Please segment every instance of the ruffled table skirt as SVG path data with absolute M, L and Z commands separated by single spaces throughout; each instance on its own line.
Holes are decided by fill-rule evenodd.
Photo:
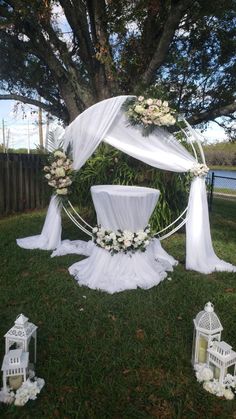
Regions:
M 74 276 L 78 284 L 88 287 L 92 289 L 105 291 L 111 294 L 118 292 L 139 288 L 148 289 L 158 284 L 167 277 L 167 271 L 173 271 L 173 266 L 179 263 L 163 249 L 158 239 L 153 239 L 145 252 L 127 253 L 119 253 L 112 256 L 109 252 L 97 246 L 91 241 L 87 242 L 79 241 L 71 241 L 67 240 L 62 242 L 61 246 L 53 252 L 52 256 L 57 256 L 70 253 L 75 253 L 84 255 L 89 257 L 83 260 L 73 264 L 69 269 L 70 274 Z

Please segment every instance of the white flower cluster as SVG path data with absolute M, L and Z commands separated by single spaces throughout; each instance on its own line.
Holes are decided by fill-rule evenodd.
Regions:
M 110 230 L 105 230 L 103 227 L 99 226 L 94 227 L 92 231 L 93 235 L 94 243 L 98 246 L 108 251 L 113 255 L 119 252 L 125 252 L 123 253 L 131 252 L 140 251 L 144 252 L 149 244 L 152 237 L 149 224 L 144 230 L 140 230 L 136 232 L 133 232 L 126 230 L 123 231 L 119 230 L 116 233 Z
M 23 406 L 30 400 L 35 400 L 43 387 L 45 383 L 44 379 L 35 377 L 31 379 L 29 377 L 26 382 L 22 384 L 20 388 L 15 392 L 10 389 L 12 388 L 7 387 L 7 391 L 1 390 L 0 393 L 0 402 L 7 403 L 5 404 L 10 404 L 14 403 L 15 406 Z M 31 376 L 32 378 L 34 374 L 34 373 L 30 370 Z
M 53 157 L 50 165 L 44 167 L 44 171 L 48 173 L 44 176 L 48 181 L 48 185 L 54 188 L 58 195 L 68 195 L 68 187 L 73 183 L 71 178 L 73 173 L 72 165 L 72 161 L 67 157 L 65 153 L 60 150 L 56 150 L 53 154 Z
M 196 377 L 198 382 L 203 382 L 203 388 L 210 393 L 215 395 L 219 397 L 223 397 L 228 400 L 232 400 L 236 391 L 236 378 L 229 374 L 227 374 L 222 384 L 220 384 L 218 379 L 213 379 L 213 371 L 205 364 L 197 364 L 194 366 Z
M 150 98 L 146 99 L 142 96 L 139 96 L 132 106 L 129 107 L 127 113 L 128 117 L 133 124 L 140 124 L 140 123 L 146 127 L 149 125 L 160 126 L 170 126 L 175 124 L 176 119 L 173 115 L 174 111 L 170 108 L 168 102 L 157 99 Z
M 207 174 L 209 170 L 209 168 L 204 164 L 200 164 L 199 163 L 195 164 L 190 170 L 190 173 L 197 177 L 197 176 L 201 177 L 205 177 Z

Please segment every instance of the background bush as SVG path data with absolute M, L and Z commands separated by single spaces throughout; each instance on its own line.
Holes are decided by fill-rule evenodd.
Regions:
M 71 199 L 74 205 L 78 204 L 83 210 L 87 209 L 86 214 L 92 224 L 96 223 L 96 215 L 93 207 L 90 189 L 91 185 L 106 184 L 114 184 L 144 186 L 159 189 L 161 193 L 158 204 L 153 214 L 151 221 L 152 226 L 156 231 L 166 226 L 178 216 L 187 205 L 189 187 L 190 183 L 189 175 L 159 170 L 145 164 L 117 150 L 106 144 L 101 144 L 95 153 L 87 162 L 78 173 L 73 188 L 73 192 Z
M 235 166 L 236 164 L 236 142 L 231 143 L 229 142 L 222 142 L 220 143 L 204 146 L 204 150 L 207 164 L 211 166 Z

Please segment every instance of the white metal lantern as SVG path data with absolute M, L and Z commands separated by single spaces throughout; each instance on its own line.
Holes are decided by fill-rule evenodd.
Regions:
M 21 348 L 24 352 L 29 352 L 29 346 L 31 338 L 34 338 L 34 362 L 36 362 L 36 357 L 37 335 L 37 326 L 32 323 L 28 322 L 28 318 L 21 313 L 16 319 L 14 326 L 4 335 L 5 339 L 5 353 L 7 354 L 11 346 L 15 344 L 17 348 Z
M 1 370 L 3 371 L 3 390 L 7 392 L 7 378 L 16 377 L 22 377 L 22 382 L 26 382 L 27 378 L 29 359 L 29 353 L 25 352 L 21 349 L 15 349 L 17 350 L 12 350 L 7 353 L 4 357 L 2 366 Z
M 234 365 L 234 377 L 236 374 L 236 352 L 232 351 L 232 347 L 222 340 L 221 342 L 214 342 L 211 348 L 207 348 L 208 357 L 207 362 L 209 366 L 214 372 L 214 378 L 218 378 L 221 385 L 227 373 L 228 368 Z
M 194 325 L 193 352 L 192 353 L 192 364 L 205 363 L 207 362 L 207 350 L 211 345 L 213 341 L 220 341 L 223 328 L 220 321 L 218 317 L 214 311 L 214 307 L 212 303 L 208 302 L 205 306 L 203 311 L 199 312 L 194 320 L 193 319 Z

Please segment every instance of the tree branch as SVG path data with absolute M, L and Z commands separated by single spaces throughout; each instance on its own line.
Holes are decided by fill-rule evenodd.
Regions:
M 52 112 L 52 106 L 49 104 L 44 103 L 38 100 L 23 96 L 18 94 L 12 93 L 10 94 L 0 94 L 0 100 L 14 100 L 19 101 L 26 104 L 33 105 L 37 107 L 39 107 L 50 113 Z M 54 112 L 53 112 L 54 114 L 56 113 Z
M 236 102 L 232 102 L 234 103 L 220 107 L 214 108 L 208 110 L 192 116 L 188 118 L 188 122 L 193 125 L 195 125 L 212 120 L 214 120 L 217 118 L 224 116 L 229 116 L 236 111 Z
M 94 74 L 94 69 L 93 56 L 95 56 L 95 51 L 91 40 L 85 7 L 81 0 L 72 1 L 68 0 L 59 0 L 60 4 L 64 11 L 66 18 L 72 29 L 74 34 L 77 39 L 79 47 L 80 53 L 80 57 L 84 64 L 89 74 L 92 75 Z
M 168 52 L 169 47 L 174 36 L 175 32 L 179 25 L 180 21 L 187 9 L 193 2 L 190 0 L 185 0 L 178 2 L 175 6 L 171 8 L 170 13 L 167 19 L 161 36 L 159 41 L 155 52 L 147 68 L 141 77 L 141 81 L 144 85 L 151 83 L 155 75 L 155 71 L 162 65 Z

